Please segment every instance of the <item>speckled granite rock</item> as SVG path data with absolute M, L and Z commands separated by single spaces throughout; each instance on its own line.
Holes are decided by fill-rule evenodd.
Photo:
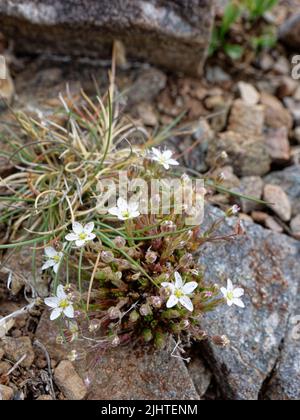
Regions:
M 300 165 L 294 165 L 282 171 L 274 172 L 271 173 L 264 178 L 265 183 L 270 184 L 277 185 L 281 187 L 287 194 L 292 204 L 292 212 L 293 216 L 297 216 L 300 212 Z
M 286 236 L 272 233 L 250 222 L 247 226 L 247 235 L 229 243 L 222 243 L 218 246 L 214 245 L 208 245 L 202 249 L 200 260 L 206 268 L 206 276 L 208 281 L 226 284 L 226 279 L 231 278 L 234 284 L 242 286 L 245 290 L 244 301 L 247 309 L 221 307 L 215 312 L 204 317 L 202 324 L 204 329 L 211 335 L 219 335 L 226 334 L 232 342 L 229 348 L 223 349 L 206 344 L 202 346 L 205 355 L 225 397 L 230 399 L 257 400 L 265 381 L 271 373 L 280 355 L 280 346 L 286 334 L 289 317 L 292 312 L 299 281 L 300 265 L 300 251 L 298 243 Z M 222 227 L 220 233 L 225 234 L 230 232 L 235 221 L 231 220 Z M 213 219 L 220 214 L 218 210 L 210 209 L 206 219 Z M 297 359 L 293 360 L 291 351 L 289 364 L 297 365 Z M 300 386 L 299 374 L 292 379 Z M 287 375 L 286 381 L 290 380 Z
M 164 400 L 196 400 L 200 398 L 186 367 L 183 361 L 170 356 L 175 344 L 172 342 L 166 350 L 151 352 L 142 349 L 134 350 L 130 347 L 119 347 L 114 350 L 99 353 L 98 362 L 92 364 L 92 369 L 86 370 L 87 363 L 84 359 L 76 363 L 76 369 L 83 379 L 89 379 L 91 385 L 88 390 L 87 399 L 92 400 L 149 400 L 153 399 Z M 55 342 L 58 332 L 53 322 L 48 321 L 49 315 L 46 311 L 39 325 L 37 332 L 37 337 L 47 348 L 51 357 L 57 360 L 65 360 L 69 350 Z M 77 349 L 82 355 L 83 351 L 82 345 Z M 93 359 L 97 361 L 97 353 L 93 352 Z
M 183 71 L 195 75 L 201 72 L 209 43 L 214 14 L 214 1 L 208 0 L 192 0 L 188 1 L 174 0 L 74 0 L 2 0 L 0 4 L 0 23 L 1 31 L 13 38 L 16 42 L 15 46 L 19 51 L 32 53 L 49 51 L 54 53 L 107 58 L 111 56 L 112 39 L 117 39 L 123 43 L 128 57 L 138 58 L 177 71 Z
M 287 333 L 285 337 L 280 356 L 265 392 L 264 397 L 265 399 L 276 400 L 300 400 L 300 286 L 297 293 L 297 299 L 295 307 L 290 317 L 288 327 Z

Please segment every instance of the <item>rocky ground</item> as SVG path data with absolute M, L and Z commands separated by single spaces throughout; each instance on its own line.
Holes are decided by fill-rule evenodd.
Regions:
M 183 111 L 188 111 L 180 125 L 193 131 L 192 135 L 171 138 L 171 143 L 183 157 L 183 164 L 202 173 L 209 171 L 216 177 L 225 174 L 224 186 L 237 192 L 263 199 L 270 204 L 266 206 L 243 200 L 239 201 L 247 233 L 244 238 L 212 248 L 208 246 L 198 252 L 209 282 L 225 281 L 228 276 L 243 286 L 247 293 L 246 311 L 222 309 L 203 319 L 203 330 L 216 335 L 227 334 L 232 344 L 226 349 L 216 348 L 205 342 L 190 349 L 184 357 L 191 357 L 191 363 L 170 356 L 175 345 L 171 342 L 166 350 L 153 354 L 146 351 L 121 348 L 108 354 L 93 354 L 79 342 L 80 360 L 73 364 L 66 358 L 72 348 L 66 348 L 56 342 L 57 331 L 50 324 L 42 306 L 32 308 L 7 324 L 5 331 L 0 330 L 0 393 L 3 399 L 152 399 L 300 399 L 300 340 L 298 324 L 300 320 L 300 171 L 300 82 L 292 78 L 291 54 L 282 43 L 270 52 L 264 52 L 244 63 L 230 63 L 222 56 L 207 61 L 204 77 L 197 79 L 169 74 L 151 66 L 125 63 L 118 71 L 118 81 L 124 112 L 150 129 L 168 124 Z M 105 88 L 108 68 L 106 62 L 82 58 L 74 60 L 43 55 L 36 58 L 15 55 L 7 50 L 7 40 L 0 39 L 0 54 L 6 51 L 13 79 L 0 85 L 1 95 L 14 102 L 16 107 L 34 115 L 50 114 L 54 106 L 59 106 L 58 94 L 67 90 L 76 98 L 82 85 L 88 93 L 93 93 L 96 80 L 100 88 Z M 24 250 L 19 254 L 4 254 L 0 268 L 0 316 L 4 316 L 27 305 L 23 286 L 31 282 L 30 250 Z M 206 223 L 237 198 L 224 194 L 213 194 L 206 215 Z M 277 8 L 273 17 L 280 26 L 300 3 L 290 1 Z M 13 119 L 8 110 L 2 109 L 0 116 L 0 131 L 5 123 L 13 130 Z M 224 150 L 228 153 L 228 159 L 222 168 L 215 168 L 215 155 Z M 48 283 L 39 278 L 37 286 L 41 297 L 48 294 Z M 8 162 L 1 161 L 0 174 L 10 171 Z M 14 273 L 10 292 L 6 286 L 9 271 Z M 225 233 L 232 227 L 229 222 L 220 233 Z M 3 231 L 0 243 L 7 241 Z

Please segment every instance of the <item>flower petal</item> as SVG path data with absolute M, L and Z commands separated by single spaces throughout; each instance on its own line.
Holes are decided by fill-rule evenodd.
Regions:
M 70 234 L 66 235 L 65 239 L 68 241 L 76 241 L 78 239 L 78 235 L 74 233 L 68 233 Z
M 57 255 L 57 251 L 52 247 L 46 247 L 45 250 L 45 254 L 48 258 L 52 258 L 56 256 Z
M 78 222 L 74 222 L 72 225 L 72 229 L 74 233 L 78 235 L 82 233 L 83 233 L 84 229 L 82 225 Z
M 119 208 L 118 207 L 114 207 L 108 210 L 108 211 L 111 215 L 119 217 L 121 213 Z
M 128 204 L 126 200 L 125 200 L 121 197 L 120 197 L 117 202 L 117 205 L 120 211 L 121 209 L 122 213 L 124 211 L 128 211 Z
M 198 287 L 198 283 L 196 282 L 190 282 L 188 283 L 187 283 L 183 286 L 182 291 L 186 294 L 190 294 Z
M 59 285 L 57 288 L 56 294 L 58 299 L 63 300 L 67 298 L 67 294 L 65 292 L 64 287 L 63 285 Z
M 227 281 L 227 292 L 232 292 L 234 288 L 233 285 L 232 281 L 229 279 Z
M 175 286 L 177 289 L 181 289 L 183 286 L 183 281 L 181 275 L 177 272 L 174 273 L 175 279 Z
M 244 289 L 240 288 L 236 288 L 233 290 L 233 294 L 234 298 L 239 298 L 243 296 L 244 294 Z
M 173 159 L 169 159 L 168 162 L 169 165 L 175 166 L 179 166 L 179 162 L 177 162 L 177 161 Z
M 72 305 L 70 305 L 63 311 L 66 317 L 70 318 L 74 318 L 74 309 Z
M 168 160 L 173 156 L 173 152 L 170 150 L 165 150 L 162 155 L 163 155 L 164 158 Z
M 89 233 L 87 237 L 87 240 L 90 241 L 94 240 L 96 237 L 97 236 L 93 233 Z
M 245 308 L 245 306 L 241 299 L 234 299 L 233 302 L 233 304 L 241 308 Z
M 224 297 L 227 298 L 227 293 L 228 293 L 226 288 L 222 287 L 220 290 Z
M 56 263 L 53 268 L 54 273 L 57 274 L 60 266 L 60 262 L 58 263 Z
M 193 308 L 193 304 L 190 298 L 186 296 L 182 296 L 179 300 L 182 306 L 184 306 L 188 311 L 193 312 L 194 306 Z
M 51 267 L 52 267 L 57 263 L 53 260 L 49 259 L 50 260 L 46 261 L 42 267 L 42 271 L 46 270 Z
M 167 308 L 171 308 L 177 305 L 179 300 L 178 299 L 175 295 L 171 295 L 167 302 Z
M 161 158 L 162 154 L 160 150 L 156 148 L 152 148 L 152 152 L 156 157 Z
M 91 222 L 85 225 L 83 231 L 84 229 L 84 233 L 88 234 L 92 233 L 92 230 L 93 232 L 95 226 L 94 222 Z
M 57 307 L 59 303 L 59 299 L 56 297 L 49 297 L 51 298 L 46 298 L 44 301 L 46 305 L 52 308 L 56 308 Z
M 56 308 L 51 312 L 50 319 L 52 321 L 53 321 L 59 318 L 60 317 L 62 313 L 62 309 L 60 308 Z
M 75 245 L 76 243 L 76 247 L 80 248 L 82 247 L 86 244 L 86 240 L 76 240 Z
M 163 285 L 161 286 L 167 289 L 172 293 L 174 293 L 175 289 L 175 285 L 171 283 L 167 282 L 164 282 L 160 285 Z

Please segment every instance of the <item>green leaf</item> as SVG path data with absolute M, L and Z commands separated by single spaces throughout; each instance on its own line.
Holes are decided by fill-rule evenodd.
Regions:
M 240 16 L 241 12 L 241 7 L 237 4 L 230 2 L 226 7 L 225 9 L 223 18 L 220 31 L 220 36 L 223 41 L 226 35 L 229 31 L 231 27 L 237 20 Z
M 241 59 L 244 53 L 244 49 L 242 46 L 235 44 L 225 44 L 224 46 L 224 50 L 227 55 L 232 59 L 234 60 L 238 60 Z

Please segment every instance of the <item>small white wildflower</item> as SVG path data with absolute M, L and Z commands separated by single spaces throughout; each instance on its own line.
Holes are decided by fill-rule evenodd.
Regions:
M 162 152 L 162 151 L 156 148 L 152 148 L 152 152 L 151 157 L 152 160 L 157 162 L 161 165 L 167 170 L 169 170 L 171 165 L 172 166 L 178 166 L 179 164 L 176 160 L 172 158 L 173 154 L 174 153 L 170 150 L 166 150 Z
M 231 207 L 227 212 L 227 216 L 229 216 L 229 217 L 237 215 L 240 212 L 241 208 L 237 205 L 235 205 Z
M 233 282 L 229 279 L 228 278 L 227 284 L 227 288 L 222 287 L 221 289 L 220 289 L 223 295 L 226 300 L 229 307 L 233 305 L 235 305 L 241 308 L 245 308 L 245 306 L 243 302 L 240 298 L 244 295 L 244 289 L 240 288 L 235 288 L 232 283 Z
M 58 252 L 52 247 L 48 247 L 46 248 L 45 249 L 45 255 L 47 258 L 47 260 L 42 267 L 42 270 L 46 270 L 53 267 L 54 274 L 55 273 L 57 273 L 61 262 L 63 257 L 63 252 Z
M 123 198 L 119 198 L 117 202 L 117 207 L 116 207 L 109 209 L 109 213 L 114 216 L 117 216 L 119 220 L 125 221 L 126 220 L 132 219 L 140 216 L 140 212 L 138 211 L 139 207 L 139 205 L 137 202 L 129 203 L 125 200 Z
M 54 297 L 46 298 L 45 300 L 45 304 L 51 308 L 53 309 L 49 319 L 53 321 L 57 319 L 62 315 L 64 315 L 68 318 L 74 318 L 74 310 L 73 305 L 68 296 L 65 292 L 63 286 L 59 285 L 57 289 L 56 296 Z
M 171 308 L 175 306 L 179 303 L 192 313 L 194 308 L 191 300 L 189 296 L 198 286 L 197 282 L 191 282 L 184 284 L 181 275 L 177 272 L 175 272 L 175 283 L 164 282 L 162 285 L 165 288 L 169 290 L 170 296 L 167 302 L 167 308 Z
M 77 247 L 82 247 L 87 243 L 95 239 L 96 235 L 92 233 L 94 229 L 94 223 L 92 222 L 89 223 L 84 226 L 77 222 L 72 223 L 72 228 L 73 232 L 68 234 L 65 238 L 67 241 L 71 241 L 72 243 L 74 240 Z

